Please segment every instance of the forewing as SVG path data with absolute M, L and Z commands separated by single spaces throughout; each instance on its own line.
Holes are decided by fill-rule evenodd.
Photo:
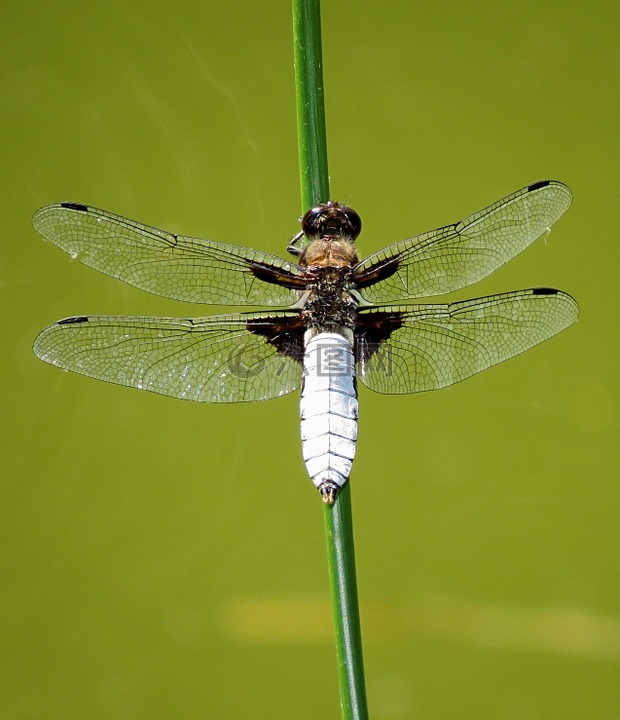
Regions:
M 98 316 L 69 318 L 49 326 L 40 333 L 34 344 L 34 353 L 45 362 L 104 381 L 150 391 L 177 398 L 202 402 L 233 402 L 266 400 L 290 393 L 301 384 L 303 343 L 299 320 L 295 314 L 272 317 L 264 313 L 246 313 L 190 319 Z
M 380 303 L 445 294 L 477 282 L 517 255 L 539 237 L 549 232 L 551 227 L 570 206 L 572 197 L 568 187 L 556 181 L 542 181 L 526 187 L 455 224 L 405 240 L 385 248 L 363 260 L 354 270 L 355 279 L 363 297 L 369 302 Z
M 297 298 L 296 288 L 302 288 L 298 275 L 299 267 L 278 257 L 252 249 L 174 234 L 89 206 L 72 203 L 46 205 L 33 215 L 33 227 L 46 239 L 86 265 L 129 284 L 156 294 L 183 301 L 214 304 L 284 306 L 292 304 Z
M 361 312 L 356 337 L 359 380 L 371 390 L 386 394 L 401 394 L 440 389 L 449 386 L 523 352 L 561 331 L 577 320 L 579 310 L 576 301 L 564 292 L 551 289 L 529 289 L 447 304 L 395 306 Z

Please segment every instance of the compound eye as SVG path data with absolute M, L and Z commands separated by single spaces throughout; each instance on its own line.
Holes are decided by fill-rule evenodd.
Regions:
M 326 208 L 325 205 L 318 205 L 308 210 L 304 215 L 301 221 L 302 231 L 307 236 L 322 235 L 322 227 Z
M 362 226 L 361 219 L 358 213 L 348 206 L 340 206 L 339 210 L 341 211 L 343 218 L 343 232 L 353 240 L 359 236 Z

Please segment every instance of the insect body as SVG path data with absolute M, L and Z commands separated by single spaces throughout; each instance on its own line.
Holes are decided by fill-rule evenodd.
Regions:
M 41 235 L 87 265 L 149 292 L 189 302 L 270 307 L 276 310 L 190 318 L 79 316 L 59 321 L 40 332 L 33 351 L 46 362 L 107 381 L 185 399 L 208 402 L 258 401 L 279 397 L 301 387 L 301 428 L 304 458 L 309 473 L 325 502 L 332 504 L 349 475 L 355 451 L 358 407 L 356 379 L 380 394 L 403 394 L 444 388 L 522 352 L 566 328 L 578 318 L 578 305 L 567 293 L 546 287 L 522 290 L 457 302 L 434 304 L 390 304 L 452 292 L 484 278 L 545 234 L 571 205 L 570 189 L 557 181 L 542 181 L 525 187 L 458 223 L 395 243 L 361 260 L 355 242 L 362 228 L 355 210 L 337 202 L 322 203 L 305 212 L 301 231 L 287 247 L 295 262 L 252 249 L 177 235 L 81 204 L 63 203 L 43 207 L 33 216 L 34 227 Z

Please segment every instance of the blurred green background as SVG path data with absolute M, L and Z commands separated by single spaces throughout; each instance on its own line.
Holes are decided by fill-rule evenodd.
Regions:
M 39 329 L 62 316 L 90 313 L 202 315 L 212 310 L 152 297 L 73 262 L 34 233 L 29 220 L 36 207 L 61 199 L 90 203 L 167 229 L 282 253 L 300 215 L 290 10 L 288 2 L 87 2 L 1 4 L 1 166 L 2 411 L 0 719 L 338 718 L 339 711 L 320 500 L 301 462 L 297 396 L 255 405 L 192 405 L 63 373 L 35 359 L 30 346 Z M 620 717 L 620 629 L 618 423 L 617 234 L 619 85 L 619 15 L 610 2 L 424 3 L 337 0 L 323 6 L 325 79 L 332 197 L 352 204 L 363 217 L 362 253 L 459 219 L 531 181 L 555 177 L 573 188 L 575 204 L 547 238 L 459 298 L 539 285 L 560 287 L 577 297 L 582 311 L 578 325 L 536 349 L 446 391 L 407 397 L 381 397 L 361 389 L 360 441 L 352 479 L 360 593 L 370 709 L 373 720 L 408 718 L 614 720 Z

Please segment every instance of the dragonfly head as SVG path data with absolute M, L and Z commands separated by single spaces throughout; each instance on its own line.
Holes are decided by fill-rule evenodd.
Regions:
M 337 202 L 330 201 L 320 204 L 308 210 L 304 215 L 301 221 L 303 234 L 310 239 L 323 238 L 345 238 L 350 241 L 354 241 L 360 233 L 362 225 L 360 217 L 356 211 L 349 207 Z

